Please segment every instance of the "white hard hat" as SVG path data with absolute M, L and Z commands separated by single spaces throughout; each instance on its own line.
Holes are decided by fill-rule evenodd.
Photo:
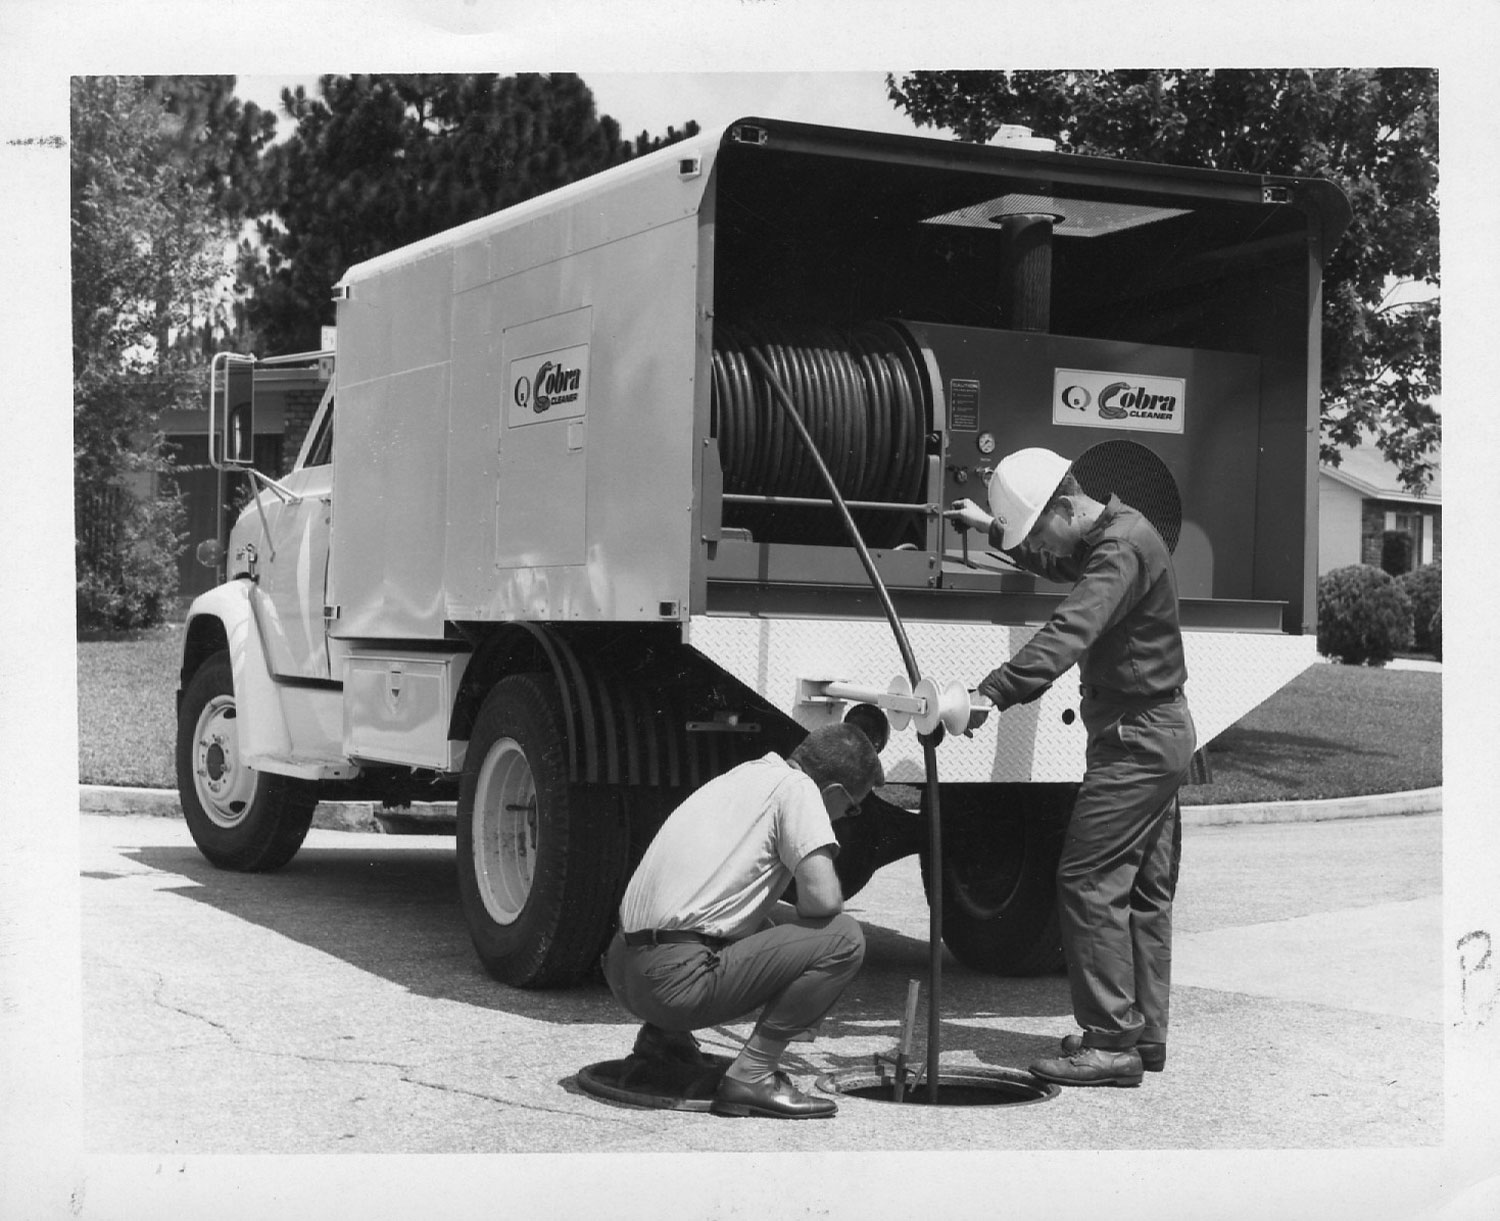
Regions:
M 1008 550 L 1018 545 L 1028 534 L 1072 464 L 1053 451 L 1043 448 L 1025 448 L 1003 458 L 988 483 L 988 496 L 991 512 L 1003 528 L 1001 547 Z

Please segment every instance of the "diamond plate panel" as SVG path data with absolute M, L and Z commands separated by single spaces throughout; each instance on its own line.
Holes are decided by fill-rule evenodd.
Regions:
M 1293 636 L 1224 632 L 1184 632 L 1184 646 L 1189 678 L 1186 691 L 1201 747 L 1298 676 L 1318 659 L 1315 635 Z
M 724 618 L 699 616 L 687 623 L 686 642 L 806 727 L 843 716 L 848 704 L 816 706 L 798 702 L 802 680 L 835 681 L 882 689 L 905 670 L 888 625 L 883 621 Z M 948 736 L 938 750 L 942 779 L 954 782 L 1027 781 L 1077 781 L 1083 774 L 1085 735 L 1078 713 L 1077 675 L 1071 670 L 1037 701 L 991 717 L 971 738 Z M 1316 638 L 1208 632 L 1183 634 L 1190 679 L 1186 694 L 1203 744 L 1276 692 L 1316 659 Z M 943 683 L 955 679 L 970 687 L 1019 648 L 1037 628 L 907 621 L 906 632 L 922 674 Z M 913 729 L 893 734 L 882 757 L 889 782 L 920 783 L 925 777 L 922 747 Z

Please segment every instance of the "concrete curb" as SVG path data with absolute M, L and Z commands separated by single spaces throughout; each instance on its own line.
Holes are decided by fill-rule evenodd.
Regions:
M 453 803 L 414 803 L 408 810 L 377 816 L 375 802 L 325 801 L 317 805 L 312 826 L 320 830 L 403 833 L 422 833 L 449 829 L 456 815 Z M 117 786 L 79 785 L 79 807 L 81 813 L 142 815 L 179 818 L 182 814 L 177 791 Z
M 1441 813 L 1443 788 L 1435 788 L 1343 798 L 1300 801 L 1230 804 L 1214 806 L 1181 806 L 1184 826 L 1213 826 L 1249 823 L 1279 823 Z
M 1213 806 L 1182 805 L 1184 826 L 1218 826 L 1251 823 L 1277 823 L 1440 813 L 1442 809 L 1442 787 L 1420 790 L 1321 800 L 1233 804 Z M 451 831 L 455 813 L 454 803 L 415 803 L 407 810 L 379 813 L 372 802 L 322 802 L 315 812 L 313 826 L 318 829 L 403 834 L 443 834 Z M 148 815 L 166 817 L 182 817 L 176 791 L 113 786 L 79 785 L 80 813 Z

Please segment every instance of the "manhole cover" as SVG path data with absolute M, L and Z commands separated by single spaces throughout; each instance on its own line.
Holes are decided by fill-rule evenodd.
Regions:
M 1043 1081 L 1028 1073 L 1014 1069 L 977 1067 L 944 1070 L 938 1077 L 936 1106 L 986 1106 L 1019 1105 L 1050 1100 L 1060 1092 L 1060 1086 Z M 851 1069 L 829 1074 L 819 1079 L 818 1087 L 826 1092 L 881 1102 L 895 1102 L 894 1078 L 890 1072 L 879 1072 L 866 1069 Z M 901 1103 L 931 1105 L 926 1080 L 910 1083 L 921 1070 L 921 1064 L 912 1067 Z
M 707 1112 L 723 1072 L 723 1066 L 702 1070 L 647 1061 L 632 1056 L 624 1059 L 601 1062 L 581 1069 L 574 1078 L 584 1092 L 603 1099 L 635 1107 Z

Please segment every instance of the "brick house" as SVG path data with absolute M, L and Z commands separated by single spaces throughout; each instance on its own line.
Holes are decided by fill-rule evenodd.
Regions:
M 1319 574 L 1356 563 L 1380 567 L 1384 535 L 1389 531 L 1404 533 L 1411 539 L 1412 567 L 1442 562 L 1442 497 L 1440 452 L 1430 484 L 1423 495 L 1413 494 L 1401 484 L 1397 468 L 1387 461 L 1372 442 L 1344 452 L 1340 466 L 1319 466 Z

